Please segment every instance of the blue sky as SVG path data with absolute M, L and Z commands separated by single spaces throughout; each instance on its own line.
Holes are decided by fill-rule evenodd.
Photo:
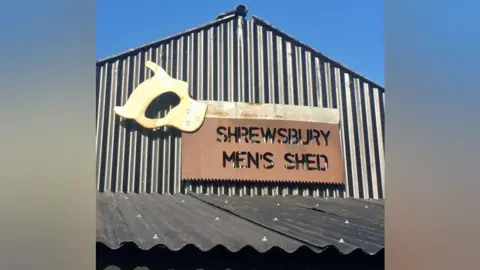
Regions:
M 261 18 L 290 35 L 358 72 L 366 77 L 384 85 L 384 0 L 378 0 L 361 1 L 355 0 L 299 0 L 295 1 L 263 0 L 245 0 L 241 1 L 223 0 L 211 0 L 205 1 L 185 0 L 181 1 L 149 0 L 136 1 L 128 0 L 104 0 L 96 2 L 96 45 L 97 49 L 96 58 L 100 59 L 188 29 L 212 21 L 218 14 L 232 10 L 237 4 L 245 4 L 249 10 L 247 17 L 254 15 Z

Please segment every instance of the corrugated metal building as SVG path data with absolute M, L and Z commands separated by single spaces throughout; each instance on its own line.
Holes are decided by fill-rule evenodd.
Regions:
M 235 11 L 219 16 L 212 22 L 97 62 L 96 104 L 97 116 L 96 142 L 97 164 L 97 244 L 98 268 L 116 265 L 117 269 L 131 269 L 142 266 L 158 269 L 152 258 L 162 257 L 164 268 L 231 268 L 243 264 L 241 268 L 272 269 L 312 269 L 321 265 L 336 269 L 343 269 L 358 265 L 368 265 L 369 269 L 383 269 L 385 175 L 384 150 L 384 88 L 282 32 L 257 17 L 246 19 L 246 8 L 240 5 Z M 145 66 L 146 61 L 156 62 L 173 77 L 188 82 L 191 96 L 198 100 L 204 100 L 301 105 L 315 107 L 338 108 L 341 115 L 340 127 L 345 171 L 345 185 L 242 182 L 221 181 L 207 182 L 181 180 L 181 132 L 172 128 L 163 128 L 160 132 L 143 129 L 136 125 L 123 123 L 114 115 L 113 108 L 125 103 L 134 88 L 152 75 Z M 174 104 L 174 98 L 170 104 L 164 100 L 154 105 L 158 110 L 149 112 L 151 117 L 163 117 Z M 212 266 L 212 258 L 225 258 L 224 264 Z M 188 266 L 178 266 L 178 260 L 193 263 Z M 248 254 L 248 262 L 256 264 L 244 266 Z
M 308 46 L 298 41 L 256 17 L 247 20 L 243 16 L 233 15 L 187 31 L 97 62 L 97 191 L 166 193 L 175 194 L 191 191 L 210 194 L 241 195 L 248 194 L 257 195 L 298 194 L 316 196 L 367 198 L 385 198 L 384 123 L 384 88 L 325 56 Z M 180 153 L 181 137 L 179 131 L 167 130 L 161 137 L 153 139 L 150 132 L 138 132 L 123 128 L 113 112 L 113 106 L 125 103 L 133 88 L 151 75 L 144 66 L 148 60 L 158 63 L 173 77 L 189 82 L 192 98 L 200 100 L 236 101 L 242 102 L 287 104 L 339 108 L 342 116 L 341 125 L 346 182 L 346 187 L 309 185 L 290 185 L 182 182 L 180 178 Z M 160 117 L 166 112 L 159 112 Z

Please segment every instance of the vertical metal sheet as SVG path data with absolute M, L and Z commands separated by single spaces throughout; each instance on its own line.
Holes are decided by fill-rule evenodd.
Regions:
M 306 196 L 323 196 L 367 198 L 385 198 L 384 121 L 384 89 L 269 25 L 257 18 L 246 20 L 241 17 L 230 17 L 186 32 L 101 61 L 97 62 L 97 127 L 96 134 L 97 190 L 118 192 L 181 193 L 190 191 L 214 194 L 241 195 L 245 196 L 298 194 Z M 131 123 L 124 123 L 112 113 L 114 106 L 124 104 L 133 89 L 152 74 L 144 67 L 147 60 L 154 61 L 166 69 L 172 77 L 187 81 L 193 98 L 201 100 L 211 100 L 287 104 L 339 108 L 341 115 L 341 136 L 346 182 L 345 186 L 332 186 L 313 184 L 281 184 L 216 182 L 212 183 L 180 182 L 181 161 L 180 157 L 181 135 L 179 131 L 167 128 L 154 132 L 139 128 Z M 157 117 L 165 116 L 166 110 L 157 112 Z

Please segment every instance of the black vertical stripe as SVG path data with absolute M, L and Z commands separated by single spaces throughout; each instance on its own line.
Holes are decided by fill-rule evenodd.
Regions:
M 233 92 L 233 101 L 238 103 L 239 99 L 239 90 L 238 86 L 240 74 L 239 75 L 238 65 L 240 60 L 238 56 L 238 51 L 239 53 L 238 46 L 239 42 L 238 41 L 238 20 L 236 17 L 233 21 L 233 57 L 231 65 L 230 65 L 233 69 Z
M 254 72 L 253 70 L 255 85 L 254 89 L 254 94 L 253 103 L 258 103 L 260 102 L 260 98 L 259 94 L 260 86 L 259 77 L 260 79 L 259 72 L 259 64 L 260 58 L 259 60 L 258 46 L 259 42 L 258 41 L 258 32 L 257 25 L 253 23 L 253 45 L 254 49 L 253 54 L 254 54 L 253 58 L 254 66 Z
M 374 156 L 376 167 L 376 171 L 377 185 L 379 194 L 379 198 L 383 198 L 382 182 L 381 175 L 380 156 L 379 149 L 378 144 L 379 146 L 378 133 L 378 129 L 376 117 L 377 111 L 376 113 L 375 106 L 375 98 L 376 92 L 379 90 L 375 90 L 372 85 L 370 85 L 369 90 L 369 95 L 371 102 L 370 101 L 371 119 L 374 145 L 376 146 L 374 149 Z
M 354 149 L 356 156 L 357 177 L 359 192 L 359 197 L 364 199 L 363 188 L 363 184 L 362 179 L 363 177 L 361 167 L 361 157 L 359 137 L 359 129 L 357 111 L 357 104 L 356 100 L 357 98 L 355 89 L 356 89 L 355 83 L 355 79 L 351 73 L 350 75 L 350 92 L 352 108 L 351 106 L 350 110 L 352 111 L 353 135 L 355 145 L 355 149 Z
M 147 158 L 146 162 L 147 166 L 146 181 L 146 189 L 149 193 L 151 191 L 152 181 L 152 170 L 150 169 L 153 164 L 153 138 L 155 134 L 156 133 L 152 130 L 148 130 L 147 149 Z M 150 60 L 156 62 L 156 48 L 152 48 L 151 51 L 152 51 Z M 153 75 L 151 71 L 149 76 L 144 77 L 149 78 Z
M 382 136 L 382 142 L 384 149 L 385 147 L 385 119 L 384 104 L 383 95 L 382 91 L 378 91 L 379 99 L 380 115 L 382 128 L 381 132 Z
M 122 189 L 123 192 L 128 192 L 128 180 L 130 173 L 130 140 L 132 131 L 130 129 L 132 125 L 133 121 L 126 121 L 127 125 L 125 126 L 126 130 L 125 135 L 124 161 L 123 167 L 124 165 L 123 177 L 124 179 Z M 127 94 L 126 98 L 129 97 L 133 90 L 133 77 L 135 68 L 134 67 L 134 57 L 129 57 L 129 69 L 127 74 L 128 78 L 127 89 L 126 94 Z
M 330 73 L 331 85 L 332 91 L 331 89 L 332 102 L 331 107 L 335 109 L 339 108 L 338 107 L 337 96 L 337 91 L 336 87 L 337 87 L 335 72 L 335 67 L 332 63 L 330 66 Z
M 198 33 L 196 32 L 192 34 L 193 50 L 191 53 L 191 57 L 193 57 L 193 74 L 191 74 L 192 78 L 192 83 L 191 81 L 192 89 L 192 98 L 194 99 L 198 99 Z
M 288 53 L 287 52 L 287 45 L 285 40 L 283 38 L 282 40 L 282 58 L 283 74 L 284 94 L 284 104 L 289 104 L 289 90 L 290 92 L 288 81 L 288 60 L 287 62 L 288 57 L 290 57 Z
M 365 99 L 366 95 L 363 83 L 360 83 L 360 92 L 362 96 L 361 101 L 361 108 L 363 123 L 363 132 L 364 142 L 365 152 L 366 162 L 367 176 L 366 174 L 368 184 L 369 192 L 368 196 L 370 197 L 368 198 L 373 198 L 374 194 L 373 193 L 373 188 L 372 177 L 371 166 L 370 147 L 368 142 L 369 137 L 368 134 L 367 111 Z
M 170 169 L 169 183 L 170 181 L 168 193 L 173 194 L 174 194 L 175 190 L 175 183 L 179 181 L 179 177 L 177 180 L 177 174 L 173 173 L 175 172 L 175 166 L 177 162 L 178 158 L 176 157 L 181 153 L 177 153 L 175 149 L 175 138 L 177 138 L 181 136 L 181 132 L 176 129 L 170 129 L 169 132 L 169 136 L 171 145 L 171 149 L 169 153 L 170 162 L 169 171 Z
M 208 32 L 206 28 L 203 32 L 203 53 L 202 57 L 203 61 L 203 69 L 201 72 L 203 75 L 203 85 L 202 100 L 208 100 L 208 94 L 210 90 L 209 88 L 208 90 L 208 78 L 210 74 L 209 75 L 208 64 L 210 55 L 209 54 L 208 49 L 208 45 L 210 41 L 208 37 Z M 176 52 L 174 49 L 174 53 Z M 173 48 L 176 48 L 176 44 L 175 47 Z
M 141 132 L 137 131 L 136 144 L 135 169 L 134 176 L 135 179 L 134 184 L 134 192 L 139 194 L 140 190 L 140 182 L 144 179 L 140 178 L 142 169 L 141 168 L 141 159 L 143 154 L 142 149 L 142 140 L 144 136 Z M 145 62 L 146 51 L 144 50 L 140 53 L 139 58 L 137 71 L 138 73 L 138 82 L 137 86 L 143 82 L 145 78 Z M 139 127 L 139 131 L 144 129 Z
M 312 52 L 310 60 L 311 62 L 311 67 L 312 87 L 312 91 L 313 105 L 314 107 L 318 107 L 319 105 L 318 103 L 319 89 L 317 77 L 317 68 L 319 67 L 316 67 L 316 58 L 314 54 Z
M 177 174 L 175 174 L 175 165 L 177 162 L 177 155 L 179 154 L 176 150 L 176 138 L 180 136 L 178 129 L 168 128 L 168 134 L 169 142 L 171 147 L 170 152 L 170 167 L 169 165 L 170 176 L 169 193 L 173 194 L 175 190 L 175 184 L 177 180 Z M 179 74 L 177 72 L 177 61 L 179 56 L 177 53 L 178 43 L 178 39 L 172 40 L 172 46 L 171 65 L 172 67 L 171 76 L 175 78 L 179 78 Z M 207 83 L 206 76 L 208 76 L 208 63 L 205 59 L 208 58 L 208 53 L 204 56 L 204 72 L 203 70 L 204 78 L 204 100 L 207 96 L 207 89 L 206 85 Z M 208 43 L 208 39 L 204 37 L 204 53 Z M 206 34 L 206 30 L 204 33 Z
M 167 146 L 168 146 L 168 142 L 164 132 L 167 129 L 163 128 L 159 131 L 163 135 L 158 137 L 159 151 L 158 155 L 159 157 L 158 165 L 159 163 L 158 170 L 159 180 L 158 189 L 161 194 L 167 192 L 163 187 L 163 182 L 167 180 L 164 178 L 165 170 L 168 169 L 163 166 L 165 160 L 163 153 Z M 167 61 L 167 57 L 169 57 L 166 44 L 161 44 L 161 52 L 162 52 L 160 60 L 160 64 L 166 71 Z M 163 117 L 167 114 L 165 110 L 160 110 L 158 113 L 158 118 Z M 192 80 L 192 84 L 196 84 L 196 80 Z M 160 106 L 163 108 L 166 106 Z
M 270 103 L 270 96 L 269 91 L 270 86 L 269 82 L 270 80 L 268 74 L 269 76 L 268 67 L 269 57 L 268 50 L 269 52 L 268 41 L 268 32 L 264 29 L 266 28 L 262 27 L 262 32 L 263 40 L 262 38 L 263 54 L 263 60 L 262 58 L 263 64 L 263 70 L 261 71 L 263 74 L 263 82 L 264 80 L 263 87 L 263 102 L 266 103 Z
M 301 57 L 302 75 L 302 79 L 301 77 L 303 92 L 303 104 L 301 105 L 308 106 L 308 98 L 309 90 L 307 77 L 308 69 L 307 71 L 306 58 L 306 53 L 305 49 L 302 48 L 301 51 Z
M 273 83 L 274 87 L 273 91 L 274 99 L 274 104 L 278 104 L 280 103 L 279 90 L 278 69 L 278 59 L 277 40 L 277 36 L 272 31 L 272 50 L 273 60 L 272 58 L 273 64 Z
M 214 100 L 218 100 L 219 98 L 219 89 L 218 78 L 219 80 L 218 71 L 218 56 L 220 40 L 218 35 L 217 32 L 219 28 L 215 28 L 213 32 L 213 56 L 212 54 L 213 60 L 212 58 L 213 64 L 213 77 L 212 75 L 213 80 L 212 89 L 209 90 L 212 92 L 212 99 Z
M 116 191 L 118 183 L 117 175 L 117 171 L 118 163 L 117 165 L 118 157 L 118 153 L 119 147 L 118 149 L 119 133 L 121 127 L 120 124 L 120 118 L 115 116 L 113 112 L 114 129 L 113 127 L 113 150 L 111 163 L 112 167 L 112 173 L 111 180 L 112 182 L 111 191 Z M 115 90 L 116 100 L 116 104 L 113 106 L 117 105 L 121 106 L 121 103 L 122 83 L 123 63 L 122 59 L 118 59 L 119 62 L 116 76 L 117 86 Z
M 182 70 L 180 71 L 182 75 L 182 80 L 187 81 L 188 81 L 188 50 L 188 41 L 186 37 L 183 37 L 182 61 Z M 214 86 L 213 90 L 215 92 L 213 93 L 218 92 L 217 84 L 216 61 L 216 46 L 214 46 Z M 181 175 L 181 171 L 180 174 L 180 192 L 183 193 L 185 192 L 185 184 L 183 180 L 182 182 Z M 214 34 L 215 44 L 216 42 L 216 32 L 215 30 Z M 189 91 L 191 94 L 192 90 L 189 86 Z
M 97 115 L 101 113 L 99 110 L 99 105 L 101 91 L 100 87 L 101 75 L 101 69 L 102 67 L 97 65 L 96 68 L 96 101 L 95 103 L 96 107 L 96 111 Z M 95 124 L 97 124 L 97 118 L 96 116 L 96 120 Z
M 188 63 L 188 41 L 187 37 L 182 37 L 183 41 L 182 56 L 183 54 L 182 61 L 182 68 L 181 73 L 182 71 L 182 75 L 181 79 L 184 81 L 187 81 L 189 84 L 189 93 L 192 93 L 192 89 L 193 90 L 190 86 L 190 82 L 188 79 L 188 72 L 189 68 Z
M 322 106 L 323 108 L 327 108 L 328 107 L 327 92 L 327 87 L 326 76 L 327 70 L 325 66 L 325 62 L 324 59 L 320 58 L 320 62 L 321 70 L 320 68 L 321 80 L 321 90 L 322 102 Z
M 108 164 L 106 164 L 108 148 L 108 120 L 110 116 L 110 110 L 114 108 L 110 108 L 110 95 L 113 90 L 111 86 L 111 78 L 113 66 L 113 62 L 109 62 L 106 67 L 106 82 L 104 92 L 105 90 L 104 107 L 105 108 L 102 130 L 103 128 L 103 135 L 101 139 L 102 147 L 100 159 L 101 159 L 100 168 L 100 187 L 101 191 L 105 191 L 105 182 L 106 178 L 105 171 Z
M 299 105 L 298 81 L 297 70 L 297 47 L 292 44 L 291 54 L 292 70 L 293 91 L 293 104 L 295 105 Z
M 250 48 L 248 46 L 248 23 L 246 19 L 245 18 L 241 21 L 243 22 L 242 26 L 243 40 L 243 47 L 244 51 L 243 58 L 244 78 L 243 89 L 244 96 L 243 98 L 243 102 L 250 102 L 249 91 L 250 83 L 249 85 L 249 80 L 250 72 L 248 63 L 249 63 L 248 59 L 249 59 Z
M 228 58 L 229 54 L 228 45 L 229 45 L 231 41 L 229 39 L 228 23 L 227 23 L 223 25 L 223 42 L 222 40 L 223 48 L 223 85 L 223 97 L 222 101 L 228 101 L 228 95 L 231 90 L 230 88 L 229 90 L 229 65 Z
M 344 127 L 345 152 L 346 166 L 345 165 L 346 170 L 346 174 L 348 183 L 348 196 L 354 196 L 353 184 L 353 180 L 351 168 L 352 167 L 351 154 L 351 146 L 349 142 L 350 138 L 349 129 L 348 110 L 346 97 L 345 74 L 343 70 L 341 72 L 341 87 L 342 93 L 341 91 L 343 105 L 342 106 L 342 112 Z

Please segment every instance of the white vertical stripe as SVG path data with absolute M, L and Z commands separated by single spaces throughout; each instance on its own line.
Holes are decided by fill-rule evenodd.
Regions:
M 228 82 L 229 88 L 227 92 L 228 92 L 228 100 L 233 100 L 234 88 L 234 82 L 233 77 L 237 75 L 238 74 L 234 74 L 234 46 L 236 46 L 233 41 L 234 39 L 234 34 L 233 36 L 234 29 L 234 25 L 232 20 L 228 24 L 228 30 L 229 28 L 228 34 L 229 40 L 233 42 L 228 42 L 228 51 L 229 49 L 228 56 L 228 65 L 229 69 L 228 78 Z
M 238 91 L 237 93 L 238 97 L 238 101 L 243 102 L 244 102 L 245 98 L 244 97 L 244 89 L 245 87 L 244 82 L 245 78 L 244 57 L 244 47 L 243 26 L 244 28 L 243 21 L 244 23 L 243 17 L 239 17 L 238 20 L 237 34 L 238 40 L 236 45 L 237 47 L 237 56 L 238 60 L 237 64 L 238 76 Z
M 307 51 L 305 53 L 306 68 L 305 72 L 306 72 L 307 85 L 308 89 L 306 89 L 308 96 L 307 94 L 308 99 L 307 104 L 309 106 L 313 106 L 313 84 L 312 75 L 311 71 L 313 67 L 312 68 L 311 61 L 311 56 L 312 58 L 311 52 Z
M 349 141 L 347 142 L 350 145 L 351 165 L 349 169 L 352 173 L 352 177 L 353 189 L 354 193 L 352 197 L 359 198 L 358 185 L 358 181 L 356 163 L 356 156 L 355 149 L 356 147 L 354 139 L 353 117 L 352 112 L 351 89 L 349 73 L 345 73 L 345 84 L 346 102 L 348 122 Z
M 124 161 L 123 163 L 125 152 L 125 134 L 126 130 L 120 123 L 116 128 L 118 131 L 119 136 L 117 145 L 118 149 L 117 153 L 117 157 L 115 157 L 117 164 L 117 177 L 116 175 L 117 186 L 115 192 L 119 192 L 122 190 L 124 178 L 123 171 L 124 173 Z M 123 60 L 122 67 L 122 71 L 120 100 L 119 105 L 124 105 L 127 99 L 127 73 L 129 65 L 128 64 L 128 60 Z
M 99 97 L 98 113 L 97 117 L 96 146 L 97 151 L 96 154 L 97 164 L 96 168 L 97 178 L 97 189 L 101 189 L 100 185 L 101 181 L 99 180 L 103 177 L 101 173 L 101 162 L 103 158 L 102 153 L 102 146 L 103 148 L 102 142 L 104 129 L 103 128 L 104 115 L 105 107 L 104 109 L 105 104 L 106 86 L 106 81 L 105 77 L 106 72 L 106 68 L 108 68 L 107 64 L 100 69 L 100 90 L 98 95 Z
M 304 69 L 303 71 L 302 63 L 303 61 L 301 51 L 302 53 L 302 48 L 298 46 L 297 46 L 295 52 L 296 50 L 296 57 L 297 77 L 296 79 L 297 87 L 298 105 L 304 106 L 304 100 L 303 95 L 304 91 L 303 86 L 303 75 Z
M 317 102 L 319 107 L 322 107 L 322 102 L 323 98 L 322 95 L 322 91 L 324 91 L 324 89 L 322 89 L 322 79 L 321 74 L 322 70 L 321 63 L 318 57 L 315 57 L 315 72 L 316 76 L 317 94 L 316 92 L 317 98 Z
M 332 89 L 331 70 L 331 64 L 329 63 L 325 63 L 325 74 L 326 88 L 327 106 L 328 108 L 332 108 L 333 107 L 332 98 Z
M 213 59 L 213 55 L 214 37 L 213 39 L 214 29 L 210 28 L 207 33 L 207 38 L 208 38 L 207 42 L 208 57 L 206 60 L 208 61 L 207 88 L 207 96 L 204 97 L 205 100 L 212 100 L 212 93 L 214 76 L 213 71 L 213 65 L 214 67 Z M 180 68 L 179 70 L 180 65 L 177 65 L 177 72 L 181 72 Z M 181 57 L 177 57 L 178 60 Z
M 276 39 L 277 45 L 277 59 L 278 67 L 277 71 L 278 75 L 279 95 L 279 103 L 281 104 L 285 104 L 284 85 L 283 60 L 283 54 L 282 41 L 281 37 L 278 36 Z
M 372 189 L 373 193 L 373 199 L 378 199 L 379 195 L 377 183 L 377 179 L 376 170 L 377 169 L 375 159 L 375 152 L 374 148 L 375 146 L 373 138 L 373 129 L 371 117 L 372 116 L 372 112 L 370 108 L 370 98 L 369 93 L 374 90 L 369 88 L 368 83 L 364 83 L 365 103 L 365 107 L 367 118 L 365 121 L 368 137 L 369 152 L 370 158 L 370 163 L 366 166 L 370 166 L 371 172 Z
M 342 99 L 341 82 L 344 79 L 341 77 L 341 73 L 340 70 L 336 68 L 335 71 L 335 76 L 337 89 L 336 94 L 337 92 L 337 98 L 338 108 L 340 116 L 341 121 L 340 122 L 340 134 L 342 158 L 344 169 L 344 171 L 345 195 L 349 189 L 348 175 L 347 172 L 350 168 L 347 167 L 346 150 L 346 148 L 345 131 L 346 133 L 344 120 L 346 116 L 343 115 L 343 109 L 346 105 L 346 101 Z
M 293 104 L 293 85 L 292 64 L 292 46 L 290 42 L 286 42 L 286 50 L 287 66 L 287 70 L 288 90 L 288 98 L 289 104 Z
M 268 94 L 270 101 L 269 103 L 273 103 L 275 101 L 274 80 L 275 80 L 274 75 L 274 64 L 273 41 L 273 34 L 270 30 L 267 33 L 267 43 L 268 63 L 267 61 L 268 66 L 267 70 L 268 74 L 268 78 L 269 92 Z
M 366 157 L 365 140 L 364 135 L 365 123 L 365 119 L 363 119 L 362 110 L 362 99 L 364 98 L 365 92 L 360 90 L 360 80 L 355 78 L 354 82 L 355 87 L 356 105 L 356 110 L 358 126 L 359 150 L 360 148 L 360 158 L 362 177 L 363 194 L 364 198 L 369 198 L 368 176 L 366 168 L 367 164 L 366 163 Z
M 105 156 L 107 166 L 105 168 L 105 187 L 107 190 L 111 190 L 112 171 L 111 170 L 112 167 L 108 165 L 111 164 L 112 160 L 113 152 L 112 154 L 113 148 L 113 117 L 109 117 L 107 121 L 107 130 L 106 135 L 107 140 L 106 145 L 107 145 L 106 154 L 106 158 Z M 116 71 L 118 67 L 118 61 L 115 61 L 110 68 L 111 71 L 109 81 L 111 82 L 109 90 L 107 89 L 109 96 L 109 104 L 105 106 L 108 107 L 108 112 L 111 116 L 113 113 L 113 106 L 115 105 L 116 89 L 117 82 L 115 70 Z
M 380 106 L 380 99 L 379 95 L 381 95 L 381 93 L 378 88 L 374 88 L 375 109 L 376 111 L 375 116 L 376 114 L 377 132 L 378 139 L 377 144 L 379 151 L 380 166 L 383 197 L 385 198 L 385 162 L 384 158 L 385 158 L 384 152 L 383 141 L 382 127 L 381 116 L 380 114 L 382 109 Z
M 264 60 L 263 62 L 264 57 L 263 52 L 263 33 L 262 29 L 264 29 L 260 26 L 256 26 L 257 28 L 257 35 L 258 41 L 257 45 L 258 55 L 258 65 L 259 69 L 258 71 L 259 89 L 257 89 L 259 97 L 259 103 L 263 103 L 265 102 L 264 98 L 265 86 L 264 77 L 262 76 L 264 72 Z

